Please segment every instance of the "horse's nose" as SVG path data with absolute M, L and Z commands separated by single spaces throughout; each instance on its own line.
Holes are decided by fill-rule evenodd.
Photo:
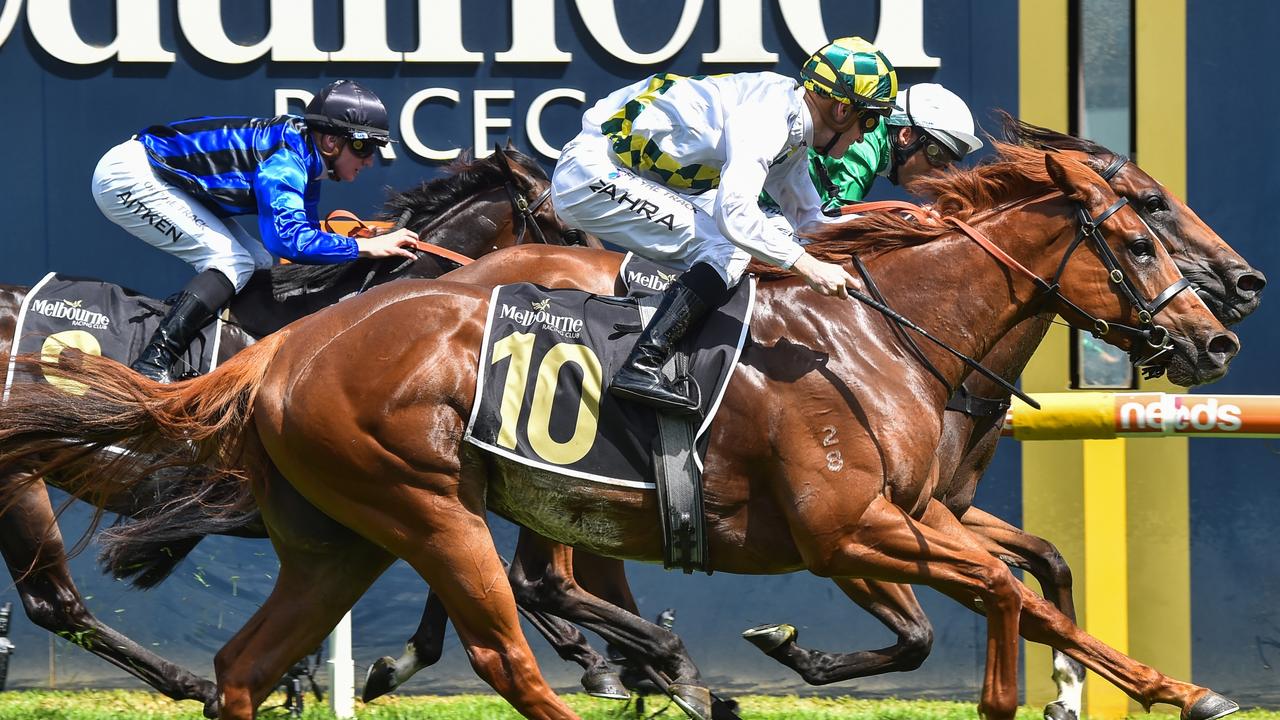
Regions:
M 1236 295 L 1243 299 L 1251 299 L 1263 290 L 1266 284 L 1265 275 L 1260 271 L 1248 266 L 1233 277 L 1232 281 Z
M 1212 337 L 1206 347 L 1210 358 L 1216 367 L 1225 367 L 1238 352 L 1241 346 L 1235 334 L 1229 331 Z

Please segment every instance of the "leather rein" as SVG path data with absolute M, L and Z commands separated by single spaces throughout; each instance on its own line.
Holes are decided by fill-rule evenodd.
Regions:
M 853 204 L 841 207 L 840 215 L 864 214 L 870 212 L 896 211 L 908 214 L 923 222 L 942 222 L 957 229 L 1002 264 L 1031 281 L 1039 290 L 1032 304 L 1050 300 L 1092 327 L 1092 333 L 1099 338 L 1116 331 L 1144 342 L 1149 351 L 1137 363 L 1146 366 L 1175 349 L 1167 329 L 1155 323 L 1155 316 L 1181 292 L 1192 286 L 1189 280 L 1181 277 L 1151 300 L 1147 300 L 1129 277 L 1125 275 L 1113 250 L 1107 244 L 1101 228 L 1103 223 L 1128 203 L 1128 199 L 1122 197 L 1096 217 L 1091 217 L 1083 206 L 1078 206 L 1077 218 L 1079 226 L 1075 237 L 1062 259 L 1052 281 L 1045 280 L 1024 266 L 971 225 L 954 217 L 942 217 L 915 204 L 898 201 L 885 201 Z M 1131 305 L 1138 309 L 1138 327 L 1108 322 L 1085 311 L 1062 294 L 1060 280 L 1072 255 L 1086 240 L 1094 246 L 1112 282 Z M 848 295 L 881 313 L 902 327 L 909 329 L 929 340 L 1033 407 L 1040 408 L 1037 402 L 1000 376 L 926 331 L 888 306 L 862 262 L 855 256 L 853 261 L 875 298 L 848 287 Z M 933 375 L 949 387 L 941 372 L 931 363 L 910 337 L 906 336 L 912 351 Z M 1129 160 L 1118 154 L 1100 174 L 1109 182 Z M 1056 191 L 1027 201 L 1034 202 L 1060 193 Z

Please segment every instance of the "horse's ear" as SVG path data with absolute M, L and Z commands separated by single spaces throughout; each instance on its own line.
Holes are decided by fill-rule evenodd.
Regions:
M 1045 165 L 1049 176 L 1055 184 L 1068 198 L 1082 203 L 1088 201 L 1090 194 L 1091 186 L 1088 180 L 1080 170 L 1085 168 L 1078 163 L 1065 158 L 1058 153 L 1045 153 Z

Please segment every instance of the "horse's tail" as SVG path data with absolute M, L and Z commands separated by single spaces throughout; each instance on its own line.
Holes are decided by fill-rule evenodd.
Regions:
M 169 468 L 182 468 L 195 479 L 191 492 L 216 486 L 217 512 L 242 513 L 252 504 L 247 484 L 238 480 L 254 469 L 246 465 L 255 458 L 241 457 L 255 398 L 270 364 L 286 336 L 286 331 L 274 334 L 243 351 L 215 371 L 195 379 L 168 385 L 154 382 L 111 360 L 71 351 L 63 352 L 56 363 L 29 356 L 17 358 L 17 365 L 27 373 L 53 377 L 52 383 L 31 380 L 15 383 L 7 400 L 0 405 L 0 467 L 17 467 L 30 471 L 24 480 L 0 491 L 0 508 L 7 510 L 22 485 L 57 474 L 57 485 L 98 507 L 126 505 L 144 510 L 171 501 L 172 495 L 156 492 L 151 475 Z

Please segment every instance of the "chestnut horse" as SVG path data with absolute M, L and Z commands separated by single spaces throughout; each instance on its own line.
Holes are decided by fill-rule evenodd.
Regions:
M 549 538 L 608 556 L 656 561 L 662 551 L 653 492 L 585 484 L 492 456 L 460 441 L 472 404 L 489 293 L 483 288 L 442 282 L 387 286 L 301 321 L 244 352 L 214 373 L 178 386 L 157 386 L 111 362 L 86 357 L 57 371 L 92 388 L 82 397 L 69 397 L 38 383 L 14 389 L 23 398 L 0 411 L 0 461 L 44 461 L 35 472 L 74 471 L 78 493 L 97 494 L 136 474 L 118 472 L 161 448 L 170 448 L 162 462 L 201 463 L 211 459 L 248 479 L 282 560 L 273 595 L 216 658 L 223 718 L 249 718 L 283 670 L 315 644 L 394 558 L 403 557 L 439 592 L 478 673 L 528 718 L 575 717 L 543 681 L 519 629 L 513 599 L 484 521 L 485 506 Z M 1017 634 L 1062 649 L 1146 705 L 1176 704 L 1190 720 L 1220 717 L 1236 706 L 1206 689 L 1169 679 L 1094 640 L 1021 584 L 932 494 L 944 405 L 968 367 L 931 347 L 914 354 L 882 317 L 845 301 L 814 296 L 792 277 L 763 281 L 748 343 L 713 428 L 704 480 L 711 556 L 724 572 L 773 573 L 807 569 L 819 575 L 927 584 L 970 606 L 980 606 L 988 619 L 987 665 L 979 709 L 986 717 L 1011 718 L 1017 706 Z M 998 247 L 940 226 L 921 225 L 890 215 L 857 219 L 822 231 L 809 252 L 836 261 L 855 253 L 880 253 L 871 265 L 900 306 L 908 291 L 924 325 L 964 354 L 981 356 L 1025 316 L 1049 309 L 1142 355 L 1150 343 L 1173 380 L 1194 385 L 1221 377 L 1238 344 L 1186 285 L 1162 247 L 1095 173 L 1074 160 L 1047 155 L 1034 162 L 1010 160 L 952 174 L 939 202 L 997 239 Z M 586 288 L 611 284 L 620 259 L 611 253 L 518 248 L 481 262 L 525 264 L 527 278 L 573 275 Z M 272 502 L 285 481 L 323 512 L 367 540 L 320 553 L 292 535 L 291 519 Z M 128 448 L 107 466 L 82 459 L 106 442 Z M 352 364 L 373 347 L 381 367 L 375 374 Z
M 1018 121 L 1006 113 L 1000 113 L 1005 137 L 1011 142 L 1044 150 L 1057 149 L 1090 165 L 1132 206 L 1163 242 L 1179 268 L 1219 320 L 1232 325 L 1256 310 L 1266 278 L 1236 253 L 1175 196 L 1129 160 L 1093 142 Z M 952 510 L 969 529 L 990 541 L 993 554 L 1028 572 L 1039 581 L 1047 598 L 1074 622 L 1070 569 L 1053 545 L 971 505 L 979 481 L 993 457 L 1009 396 L 1008 391 L 976 373 L 965 380 L 964 391 L 971 400 L 948 408 L 938 452 L 940 474 L 933 496 Z M 835 578 L 837 587 L 896 633 L 896 644 L 875 650 L 836 654 L 799 647 L 796 627 L 786 624 L 763 625 L 746 631 L 744 636 L 767 654 L 795 670 L 808 684 L 821 685 L 889 672 L 915 670 L 929 654 L 934 631 L 909 587 L 865 579 Z M 565 568 L 541 567 L 559 556 L 551 546 L 525 537 L 514 572 L 509 575 L 522 610 L 539 610 L 565 618 L 581 615 L 576 596 L 565 593 Z M 383 657 L 370 668 L 364 694 L 367 701 L 393 689 L 420 669 L 436 662 L 442 649 L 444 614 L 438 599 L 430 596 L 420 626 L 400 658 Z M 619 648 L 690 683 L 696 682 L 696 670 L 677 637 L 662 628 L 626 616 L 614 640 Z M 982 361 L 1011 383 L 1015 381 L 1048 330 L 1053 314 L 1044 312 L 1018 325 Z M 632 613 L 637 612 L 621 562 L 575 552 L 574 576 L 584 590 Z M 1054 661 L 1058 697 L 1044 709 L 1051 720 L 1071 720 L 1079 716 L 1085 668 L 1055 650 Z M 473 284 L 492 285 L 520 281 L 514 267 L 491 264 L 457 271 L 448 278 Z
M 389 197 L 383 212 L 417 232 L 423 241 L 472 258 L 525 241 L 600 246 L 598 240 L 565 226 L 548 201 L 549 180 L 537 161 L 509 147 L 481 160 L 463 159 L 446 168 L 446 175 Z M 98 620 L 87 608 L 70 574 L 56 516 L 42 485 L 29 485 L 7 513 L 0 515 L 0 547 L 28 617 L 40 627 L 75 640 L 82 647 L 134 675 L 171 698 L 200 700 L 212 713 L 217 691 L 212 683 L 166 661 Z M 123 493 L 103 498 L 100 507 L 112 513 L 143 517 L 151 541 L 142 545 L 123 543 L 110 547 L 106 557 L 117 577 L 131 577 L 140 588 L 161 582 L 207 533 L 264 538 L 267 530 L 255 511 L 232 517 L 211 517 L 199 503 L 168 504 L 185 489 L 183 473 L 157 472 L 142 495 Z M 342 265 L 318 266 L 286 265 L 259 272 L 233 305 L 233 319 L 262 335 L 369 286 L 400 278 L 432 278 L 456 265 L 421 251 L 417 260 L 360 260 Z M 0 366 L 7 366 L 17 315 L 28 288 L 0 285 Z M 531 618 L 555 631 L 551 637 L 566 638 L 557 649 L 585 655 L 571 641 L 586 642 L 574 628 L 551 619 Z M 223 359 L 244 348 L 251 338 L 231 327 L 221 345 Z M 157 498 L 173 514 L 160 517 L 144 512 Z M 608 667 L 602 656 L 581 657 L 580 664 L 597 668 Z M 9 485 L 20 472 L 6 464 L 3 483 Z M 58 474 L 45 479 L 59 486 Z

